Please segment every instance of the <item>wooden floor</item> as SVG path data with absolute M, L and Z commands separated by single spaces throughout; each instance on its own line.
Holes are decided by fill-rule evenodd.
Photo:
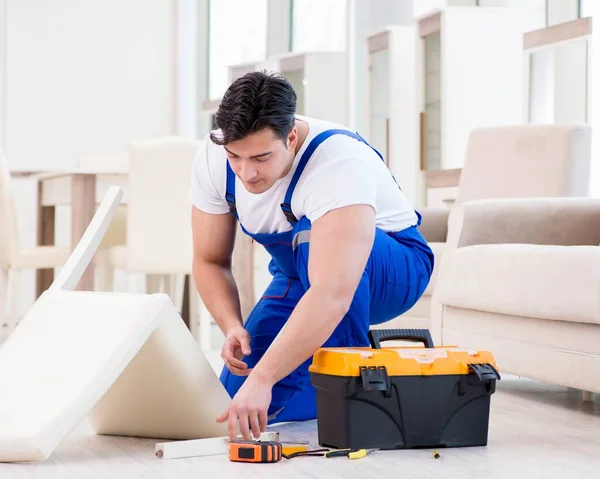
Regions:
M 229 462 L 226 456 L 164 460 L 154 457 L 155 440 L 90 435 L 85 423 L 71 433 L 48 460 L 42 463 L 22 464 L 0 464 L 0 478 L 55 479 L 79 478 L 144 479 L 206 477 L 280 478 L 288 474 L 292 477 L 337 478 L 393 477 L 402 478 L 515 478 L 517 474 L 528 479 L 577 477 L 584 478 L 600 478 L 600 402 L 582 402 L 581 394 L 575 391 L 518 378 L 505 377 L 498 385 L 497 392 L 493 395 L 488 447 L 440 449 L 440 459 L 434 459 L 431 450 L 377 451 L 362 459 L 352 460 L 344 458 L 300 457 L 273 464 L 242 464 Z M 316 422 L 288 424 L 272 428 L 280 432 L 281 440 L 309 440 L 316 447 Z

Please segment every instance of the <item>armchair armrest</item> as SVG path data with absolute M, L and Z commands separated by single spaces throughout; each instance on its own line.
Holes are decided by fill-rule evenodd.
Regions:
M 524 244 L 559 245 L 600 245 L 600 198 L 565 197 L 553 198 L 532 198 L 475 200 L 463 203 L 452 210 L 449 221 L 448 241 L 450 247 L 461 247 L 479 244 L 519 243 Z
M 418 210 L 422 217 L 422 222 L 418 229 L 428 242 L 446 242 L 448 229 L 448 220 L 450 212 L 450 209 L 446 208 L 430 208 L 426 207 Z

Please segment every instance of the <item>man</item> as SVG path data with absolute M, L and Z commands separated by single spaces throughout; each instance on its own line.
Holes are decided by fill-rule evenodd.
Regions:
M 421 219 L 408 202 L 379 154 L 355 133 L 342 126 L 296 114 L 296 93 L 281 75 L 252 72 L 233 82 L 223 97 L 215 118 L 219 129 L 210 133 L 195 162 L 191 185 L 194 255 L 193 272 L 200 296 L 224 334 L 222 383 L 233 399 L 218 421 L 227 421 L 231 438 L 236 437 L 237 426 L 245 439 L 257 438 L 270 422 L 306 420 L 316 418 L 315 392 L 307 370 L 313 353 L 322 346 L 367 346 L 369 326 L 395 318 L 414 305 L 426 288 L 433 270 L 433 254 L 417 228 Z M 239 299 L 230 268 L 237 218 L 246 234 L 265 247 L 272 257 L 269 269 L 274 278 L 245 322 L 241 316 Z

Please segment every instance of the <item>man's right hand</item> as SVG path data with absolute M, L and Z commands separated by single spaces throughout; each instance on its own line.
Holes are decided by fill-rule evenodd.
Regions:
M 228 331 L 222 350 L 221 355 L 227 368 L 235 375 L 245 376 L 249 374 L 251 370 L 241 359 L 251 353 L 250 346 L 250 334 L 241 326 L 236 326 Z

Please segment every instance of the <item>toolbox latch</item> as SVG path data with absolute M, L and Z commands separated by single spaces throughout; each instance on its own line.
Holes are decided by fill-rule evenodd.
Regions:
M 473 372 L 477 376 L 480 381 L 499 380 L 501 379 L 500 375 L 493 365 L 486 363 L 470 363 L 469 366 L 469 370 Z
M 366 391 L 389 391 L 390 387 L 388 375 L 385 366 L 360 366 L 360 371 L 363 389 Z

